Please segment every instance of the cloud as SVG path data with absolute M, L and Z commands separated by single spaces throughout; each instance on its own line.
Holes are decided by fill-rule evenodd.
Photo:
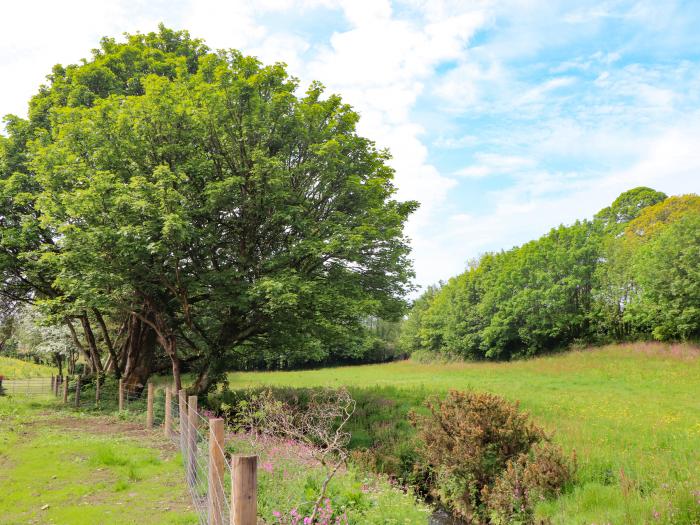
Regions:
M 5 5 L 0 23 L 0 67 L 5 81 L 0 89 L 0 113 L 26 113 L 26 103 L 55 63 L 75 63 L 98 45 L 100 36 L 151 30 L 161 21 L 174 28 L 185 28 L 214 48 L 238 48 L 268 63 L 284 61 L 303 86 L 318 79 L 360 112 L 359 132 L 392 152 L 399 198 L 420 200 L 421 208 L 408 222 L 419 284 L 426 285 L 463 271 L 466 261 L 484 251 L 509 247 L 539 236 L 558 223 L 592 215 L 626 189 L 643 183 L 669 193 L 700 192 L 700 163 L 695 152 L 700 135 L 700 69 L 693 51 L 700 43 L 696 27 L 700 19 L 700 9 L 674 1 L 629 0 L 568 2 L 564 0 L 393 0 L 172 0 L 116 0 L 109 2 L 26 0 Z
M 476 163 L 461 169 L 454 173 L 459 177 L 474 177 L 479 178 L 494 175 L 510 174 L 525 170 L 529 170 L 537 164 L 533 159 L 520 156 L 496 154 L 494 153 L 477 153 L 475 156 Z

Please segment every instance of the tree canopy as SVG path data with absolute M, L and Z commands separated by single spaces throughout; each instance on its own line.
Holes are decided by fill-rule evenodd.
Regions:
M 10 116 L 0 152 L 2 217 L 7 217 L 0 240 L 3 295 L 8 301 L 35 302 L 57 322 L 80 321 L 87 355 L 94 371 L 109 369 L 140 384 L 166 356 L 177 382 L 183 364 L 197 373 L 196 391 L 206 390 L 229 368 L 253 355 L 258 359 L 290 364 L 354 355 L 362 346 L 367 318 L 399 319 L 412 274 L 403 224 L 417 203 L 395 201 L 388 153 L 355 132 L 359 116 L 336 95 L 325 96 L 323 86 L 314 82 L 302 96 L 282 63 L 267 66 L 234 50 L 213 52 L 187 34 L 160 27 L 159 33 L 128 35 L 124 44 L 108 38 L 83 65 L 55 67 L 47 85 L 31 100 L 29 121 Z
M 439 352 L 474 359 L 500 359 L 532 355 L 576 344 L 594 343 L 639 338 L 655 338 L 663 340 L 686 340 L 700 337 L 700 298 L 698 294 L 700 259 L 700 196 L 689 195 L 666 198 L 665 194 L 643 187 L 625 192 L 593 219 L 555 228 L 541 238 L 508 251 L 485 254 L 465 272 L 438 288 L 430 288 L 416 301 L 399 337 L 405 351 Z

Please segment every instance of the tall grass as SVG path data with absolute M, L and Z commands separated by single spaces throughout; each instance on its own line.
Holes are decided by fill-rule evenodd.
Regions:
M 297 372 L 270 372 L 232 373 L 229 378 L 232 388 L 265 385 L 300 387 L 349 385 L 360 398 L 373 397 L 383 399 L 387 410 L 374 414 L 375 401 L 358 415 L 365 420 L 357 423 L 355 443 L 375 447 L 403 433 L 396 443 L 406 447 L 411 431 L 405 419 L 405 414 L 432 393 L 441 394 L 450 389 L 472 389 L 494 392 L 517 402 L 555 436 L 555 440 L 570 452 L 576 451 L 579 466 L 575 489 L 555 502 L 542 505 L 537 511 L 557 523 L 657 523 L 690 524 L 700 522 L 700 352 L 695 346 L 637 343 L 582 350 L 518 362 L 425 364 L 408 361 L 387 364 L 332 368 Z M 395 460 L 400 463 L 407 450 L 398 450 Z
M 15 379 L 37 377 L 46 377 L 57 373 L 56 369 L 43 365 L 36 364 L 18 359 L 5 357 L 0 357 L 0 376 L 3 376 L 7 379 Z

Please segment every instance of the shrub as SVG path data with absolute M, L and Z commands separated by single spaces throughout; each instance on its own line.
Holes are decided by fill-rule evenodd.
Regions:
M 548 439 L 543 429 L 532 423 L 527 414 L 518 411 L 518 406 L 492 394 L 451 391 L 443 401 L 434 397 L 425 404 L 431 413 L 426 416 L 412 415 L 412 422 L 417 428 L 422 445 L 420 452 L 423 462 L 418 468 L 430 474 L 422 476 L 428 492 L 458 516 L 473 524 L 487 523 L 491 510 L 488 501 L 496 508 L 523 508 L 526 515 L 531 515 L 530 503 L 523 494 L 528 483 L 532 497 L 548 496 L 561 487 L 568 471 L 560 452 L 547 444 Z M 507 499 L 504 493 L 510 489 Z M 542 446 L 532 448 L 540 442 Z
M 516 459 L 509 462 L 492 487 L 483 487 L 482 498 L 488 509 L 488 514 L 491 522 L 498 525 L 515 524 L 535 524 L 534 509 L 537 503 L 559 495 L 563 487 L 571 481 L 574 468 L 574 464 L 565 457 L 559 447 L 547 442 L 540 442 L 532 447 L 529 453 L 522 454 Z

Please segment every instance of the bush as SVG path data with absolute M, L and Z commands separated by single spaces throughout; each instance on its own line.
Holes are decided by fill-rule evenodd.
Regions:
M 498 525 L 515 524 L 529 525 L 535 523 L 534 508 L 541 501 L 558 496 L 564 486 L 571 482 L 574 466 L 563 454 L 560 448 L 548 442 L 542 442 L 533 446 L 529 453 L 521 454 L 515 461 L 509 461 L 506 467 L 492 487 L 483 487 L 482 498 L 488 509 L 488 514 L 491 522 Z
M 538 497 L 548 497 L 557 492 L 570 477 L 570 470 L 560 451 L 550 445 L 544 430 L 532 423 L 527 414 L 518 411 L 518 406 L 492 394 L 451 391 L 444 400 L 432 398 L 426 404 L 431 414 L 426 416 L 412 415 L 412 422 L 416 426 L 422 446 L 420 450 L 423 464 L 417 467 L 424 473 L 422 477 L 428 493 L 437 499 L 456 515 L 473 524 L 488 522 L 491 515 L 495 518 L 494 523 L 519 523 L 516 521 L 496 521 L 503 515 L 514 514 L 513 509 L 531 521 L 532 511 L 531 505 Z

